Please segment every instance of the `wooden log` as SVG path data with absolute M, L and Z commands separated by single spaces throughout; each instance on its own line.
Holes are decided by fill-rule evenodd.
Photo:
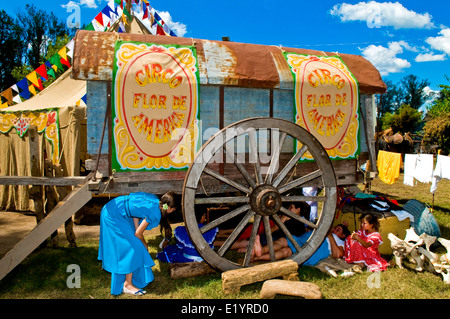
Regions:
M 202 275 L 210 274 L 216 272 L 213 268 L 210 267 L 207 263 L 203 262 L 190 262 L 186 263 L 171 263 L 169 266 L 170 277 L 173 279 L 187 278 L 194 277 Z
M 308 299 L 321 299 L 323 296 L 321 292 L 319 287 L 315 284 L 306 282 L 296 281 L 290 281 L 273 279 L 265 282 L 264 283 L 261 289 L 260 296 L 261 299 L 272 299 L 278 294 L 302 297 Z
M 222 289 L 225 294 L 239 293 L 241 286 L 246 285 L 279 277 L 283 277 L 283 279 L 293 281 L 298 281 L 298 264 L 291 259 L 269 263 L 261 264 L 253 267 L 231 270 L 222 273 Z

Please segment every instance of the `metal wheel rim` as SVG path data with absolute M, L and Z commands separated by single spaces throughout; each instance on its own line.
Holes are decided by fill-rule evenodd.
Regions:
M 188 234 L 197 250 L 204 260 L 213 267 L 220 271 L 224 271 L 241 268 L 248 267 L 256 234 L 257 227 L 253 227 L 243 265 L 224 258 L 224 255 L 231 244 L 225 249 L 216 251 L 210 247 L 201 234 L 208 230 L 208 225 L 200 229 L 195 214 L 195 205 L 200 199 L 196 199 L 196 191 L 199 186 L 200 179 L 209 161 L 220 148 L 232 139 L 242 135 L 241 132 L 249 132 L 253 129 L 279 129 L 282 133 L 282 139 L 284 133 L 301 142 L 304 146 L 294 154 L 291 161 L 280 170 L 264 180 L 275 186 L 281 195 L 287 192 L 292 185 L 282 184 L 281 172 L 285 177 L 292 169 L 288 169 L 296 156 L 303 152 L 305 146 L 317 164 L 319 170 L 296 179 L 297 187 L 301 186 L 308 181 L 317 178 L 321 179 L 325 196 L 315 196 L 314 199 L 324 202 L 319 217 L 312 235 L 303 246 L 297 246 L 297 252 L 288 257 L 300 264 L 306 261 L 322 243 L 333 221 L 337 201 L 336 182 L 333 166 L 325 150 L 318 140 L 307 131 L 294 123 L 281 119 L 261 117 L 246 119 L 230 125 L 218 132 L 205 143 L 195 158 L 186 175 L 183 190 L 183 216 Z M 258 226 L 260 222 L 264 223 L 267 229 L 269 219 L 258 212 L 254 212 L 249 202 L 242 198 L 238 198 L 244 204 L 229 214 L 242 215 L 242 223 L 253 217 Z M 259 174 L 256 168 L 253 181 L 248 181 L 249 185 L 237 184 L 232 186 L 244 193 L 250 190 L 251 194 L 261 182 L 257 176 L 261 179 L 263 174 Z M 270 235 L 268 237 L 268 246 L 273 245 Z M 296 198 L 300 201 L 304 201 L 308 198 L 304 195 L 301 200 Z M 224 182 L 231 185 L 229 180 Z M 237 238 L 240 232 L 234 236 Z M 288 171 L 283 173 L 283 169 Z M 281 213 L 286 214 L 283 210 Z

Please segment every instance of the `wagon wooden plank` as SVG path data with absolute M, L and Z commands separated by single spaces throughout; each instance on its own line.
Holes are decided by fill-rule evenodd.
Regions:
M 88 189 L 89 184 L 85 183 L 83 186 L 75 188 L 64 200 L 59 202 L 55 208 L 26 236 L 19 242 L 0 260 L 0 280 L 2 279 L 19 264 L 30 254 L 47 238 L 65 222 L 68 218 L 74 214 L 92 198 L 92 194 Z

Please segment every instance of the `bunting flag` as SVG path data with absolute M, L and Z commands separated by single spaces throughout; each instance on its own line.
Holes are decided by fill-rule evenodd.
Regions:
M 44 64 L 48 67 L 47 72 L 47 74 L 53 77 L 54 78 L 56 78 L 56 75 L 54 71 L 53 67 L 49 61 L 46 61 Z
M 3 96 L 7 101 L 8 106 L 12 104 L 13 100 L 13 95 L 12 90 L 13 89 L 10 88 L 6 89 L 3 93 L 2 91 L 1 96 Z
M 32 72 L 25 77 L 36 87 L 40 90 L 44 90 L 41 79 L 37 77 L 37 75 L 36 71 L 34 71 Z
M 37 94 L 35 89 L 33 85 L 34 84 L 32 84 L 28 86 L 28 89 L 30 93 L 34 96 Z
M 35 70 L 37 74 L 38 74 L 47 81 L 48 79 L 48 75 L 47 70 L 45 64 L 43 64 L 40 66 Z
M 67 53 L 67 49 L 68 48 L 64 47 L 62 49 L 58 51 L 58 55 L 62 58 L 60 60 L 61 64 L 66 65 L 69 69 L 71 66 L 69 60 L 68 62 Z
M 21 92 L 19 92 L 20 96 L 24 98 L 25 99 L 29 99 L 30 97 L 30 93 L 28 87 L 28 83 L 26 78 L 23 78 L 21 81 L 17 82 L 17 85 L 20 90 L 21 88 Z
M 61 56 L 60 58 L 59 54 L 54 54 L 49 60 L 52 65 L 52 67 L 56 72 L 58 69 L 63 70 L 63 66 L 61 62 Z

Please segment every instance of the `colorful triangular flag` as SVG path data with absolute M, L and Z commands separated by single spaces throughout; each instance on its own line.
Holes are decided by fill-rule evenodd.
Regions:
M 16 83 L 17 87 L 21 89 L 21 92 L 19 92 L 19 95 L 25 99 L 29 99 L 30 97 L 30 92 L 28 87 L 28 83 L 26 78 L 24 78 L 18 82 Z
M 33 94 L 33 96 L 36 95 L 36 91 L 32 83 L 31 86 L 30 84 L 28 88 L 31 94 Z
M 48 80 L 48 76 L 46 66 L 45 68 L 45 64 L 40 65 L 35 71 L 38 73 L 36 74 L 38 74 L 46 80 Z
M 32 72 L 25 77 L 36 87 L 40 90 L 44 90 L 41 79 L 37 77 L 37 75 L 36 71 L 34 71 Z
M 59 69 L 63 70 L 63 65 L 62 65 L 60 60 L 61 58 L 59 54 L 54 54 L 49 60 L 49 61 L 52 65 L 52 67 L 56 72 L 58 68 Z
M 48 67 L 47 72 L 47 74 L 53 77 L 53 78 L 57 78 L 56 77 L 55 71 L 51 63 L 49 62 L 51 61 L 46 61 L 44 64 Z
M 13 89 L 9 88 L 7 89 L 1 93 L 1 97 L 2 96 L 7 100 L 7 104 L 10 105 L 12 105 L 13 97 L 12 90 Z

